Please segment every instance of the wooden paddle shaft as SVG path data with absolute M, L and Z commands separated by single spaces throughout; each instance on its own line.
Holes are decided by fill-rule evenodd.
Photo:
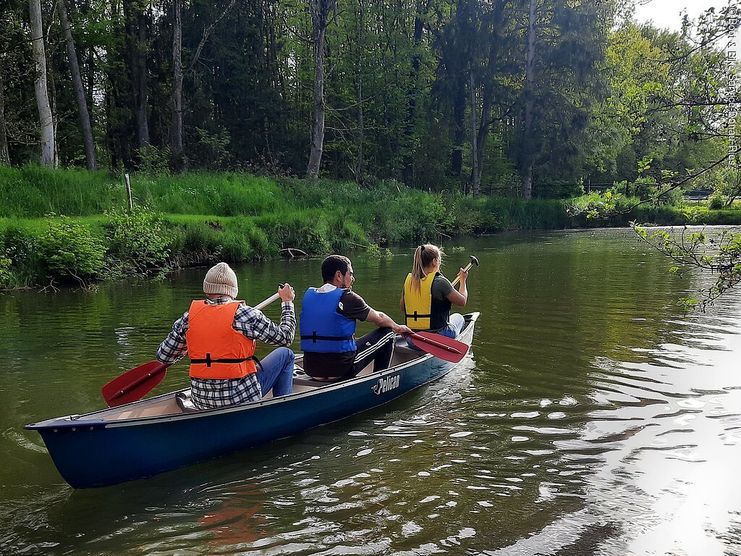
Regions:
M 273 302 L 279 298 L 279 294 L 277 292 L 267 299 L 263 301 L 254 307 L 254 309 L 260 310 L 269 305 Z
M 278 292 L 277 292 L 271 296 L 258 304 L 258 305 L 254 306 L 254 309 L 260 310 L 269 305 L 279 298 L 280 297 Z M 284 284 L 279 284 L 279 288 L 283 288 Z
M 457 276 L 456 277 L 451 284 L 454 288 L 460 281 L 460 278 L 461 277 Z M 468 272 L 472 267 L 474 263 L 470 262 L 464 267 L 464 271 Z

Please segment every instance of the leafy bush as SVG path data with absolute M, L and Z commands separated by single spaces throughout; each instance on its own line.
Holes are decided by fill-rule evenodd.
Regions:
M 11 269 L 12 261 L 10 258 L 0 255 L 0 288 L 4 289 L 9 288 L 14 285 L 15 281 L 15 276 Z
M 109 222 L 106 227 L 109 246 L 109 257 L 113 266 L 125 274 L 133 270 L 144 274 L 149 270 L 166 266 L 170 253 L 170 246 L 173 240 L 172 233 L 167 231 L 161 217 L 146 208 L 134 208 L 133 212 L 117 208 L 107 212 Z
M 28 283 L 33 283 L 39 280 L 38 274 L 40 265 L 38 242 L 36 238 L 27 231 L 11 225 L 0 234 L 0 258 L 4 259 L 1 286 L 5 288 L 16 287 Z
M 710 210 L 717 210 L 722 209 L 725 205 L 725 201 L 722 194 L 716 191 L 711 195 L 708 199 L 707 205 Z
M 139 161 L 139 170 L 146 174 L 154 176 L 166 175 L 170 174 L 169 163 L 171 156 L 170 150 L 166 147 L 159 148 L 152 145 L 145 145 L 138 149 Z
M 51 215 L 52 219 L 49 223 L 48 228 L 39 239 L 39 254 L 49 278 L 56 278 L 67 281 L 71 278 L 81 283 L 86 279 L 98 277 L 104 268 L 106 249 L 101 240 L 92 233 L 91 229 L 71 220 L 64 216 Z
M 229 146 L 231 139 L 229 132 L 225 128 L 221 127 L 213 133 L 208 130 L 196 127 L 197 146 L 190 155 L 198 166 L 204 166 L 210 168 L 223 168 L 227 163 L 229 159 Z

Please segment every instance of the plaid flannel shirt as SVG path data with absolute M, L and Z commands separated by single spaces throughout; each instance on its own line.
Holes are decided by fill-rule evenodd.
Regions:
M 262 395 L 257 374 L 250 374 L 240 379 L 229 379 L 219 380 L 191 378 L 191 399 L 197 408 L 211 408 L 222 407 L 260 399 Z M 281 321 L 277 325 L 260 311 L 248 306 L 243 301 L 236 311 L 232 327 L 248 338 L 258 340 L 272 345 L 287 346 L 293 342 L 296 325 L 293 303 L 282 303 Z M 188 311 L 173 324 L 172 330 L 158 348 L 156 356 L 159 361 L 168 364 L 172 364 L 187 354 L 186 334 L 189 324 Z M 233 300 L 228 297 L 219 297 L 205 300 L 209 304 L 223 304 Z

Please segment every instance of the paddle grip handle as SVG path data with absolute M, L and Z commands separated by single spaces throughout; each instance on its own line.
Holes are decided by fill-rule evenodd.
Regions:
M 460 281 L 460 280 L 459 276 L 456 276 L 456 277 L 451 284 L 454 288 Z M 473 263 L 470 262 L 464 267 L 464 271 L 468 272 L 472 267 Z
M 259 310 L 260 310 L 269 305 L 275 301 L 280 297 L 278 292 L 277 294 L 277 292 L 271 296 L 258 304 L 253 308 Z M 281 283 L 277 287 L 281 288 L 285 285 Z

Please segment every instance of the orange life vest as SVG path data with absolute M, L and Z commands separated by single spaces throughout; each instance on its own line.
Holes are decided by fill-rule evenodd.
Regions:
M 223 304 L 210 304 L 203 300 L 192 301 L 189 311 L 189 322 L 186 339 L 190 361 L 190 377 L 204 379 L 237 379 L 256 372 L 255 341 L 234 330 L 232 326 L 235 314 L 240 304 L 239 300 Z

